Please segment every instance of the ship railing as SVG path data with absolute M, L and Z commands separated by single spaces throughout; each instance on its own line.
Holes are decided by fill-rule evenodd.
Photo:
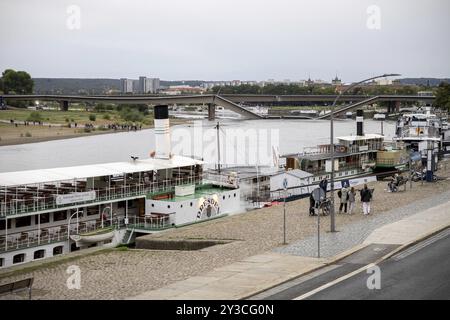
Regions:
M 364 151 L 378 151 L 382 146 L 382 142 L 378 143 L 369 143 L 365 145 L 361 146 L 350 146 L 352 147 L 336 144 L 335 147 L 335 156 L 339 156 L 339 154 L 357 153 Z M 303 152 L 298 154 L 298 156 L 303 156 L 322 155 L 326 154 L 327 155 L 331 155 L 329 146 L 328 148 L 305 148 Z
M 402 129 L 400 133 L 400 137 L 404 138 L 427 137 L 434 137 L 438 138 L 440 137 L 439 132 L 439 128 L 434 127 L 430 126 L 407 126 Z
M 68 224 L 26 231 L 0 236 L 0 252 L 27 248 L 32 247 L 40 246 L 53 243 L 66 241 L 69 233 L 71 235 L 89 233 L 106 228 L 121 229 L 126 225 L 123 217 L 115 217 L 112 219 L 104 219 L 102 222 L 101 219 L 86 221 L 75 222 L 70 224 L 70 232 L 68 232 Z
M 239 184 L 239 179 L 237 175 L 237 173 L 229 173 L 231 172 L 225 173 L 209 172 L 204 174 L 204 180 L 206 183 L 210 183 L 215 184 L 221 186 L 225 186 L 233 188 L 238 188 Z
M 18 233 L 5 236 L 0 236 L 0 252 L 10 251 L 15 250 L 27 248 L 40 246 L 53 243 L 62 242 L 67 240 L 67 230 L 62 232 L 58 232 L 54 234 L 50 234 L 35 236 L 27 236 L 27 232 Z
M 165 192 L 169 192 L 174 190 L 175 186 L 184 185 L 201 184 L 203 180 L 204 175 L 194 175 L 196 176 L 181 177 L 153 182 L 129 184 L 118 186 L 91 189 L 87 191 L 94 191 L 95 195 L 94 199 L 72 203 L 62 204 L 57 203 L 58 194 L 46 194 L 29 198 L 14 198 L 6 200 L 0 196 L 0 217 L 4 217 L 12 215 L 25 214 L 25 213 L 42 211 L 76 206 L 120 199 L 147 195 L 148 193 Z
M 354 164 L 344 165 L 339 165 L 339 169 L 335 171 L 335 177 L 339 177 L 339 173 L 342 173 L 343 171 L 356 170 L 354 169 L 361 170 L 362 170 L 362 166 L 366 163 L 355 163 Z M 321 174 L 325 175 L 329 175 L 331 173 L 327 172 L 326 172 L 325 168 L 309 169 L 304 170 L 314 175 L 321 175 Z M 372 162 L 367 162 L 367 163 L 371 163 Z
M 151 214 L 148 216 L 142 217 L 138 217 L 134 216 L 129 218 L 127 227 L 136 230 L 149 230 L 147 231 L 156 230 L 161 230 L 173 227 L 173 215 L 175 215 L 175 212 L 167 214 Z

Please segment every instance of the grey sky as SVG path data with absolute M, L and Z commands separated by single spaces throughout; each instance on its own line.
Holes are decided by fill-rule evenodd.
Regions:
M 0 69 L 11 68 L 29 71 L 33 77 L 79 77 L 136 78 L 140 75 L 155 76 L 164 79 L 244 80 L 285 79 L 297 80 L 308 78 L 330 80 L 336 72 L 346 81 L 353 81 L 364 77 L 386 72 L 400 73 L 405 77 L 429 76 L 450 77 L 450 43 L 447 36 L 450 26 L 450 0 L 415 1 L 407 0 L 317 0 L 313 1 L 275 0 L 85 0 L 1 0 L 0 5 Z M 81 29 L 71 30 L 66 26 L 69 15 L 66 11 L 70 5 L 78 5 L 81 11 Z M 366 22 L 370 17 L 366 10 L 371 4 L 380 7 L 380 29 L 369 29 Z

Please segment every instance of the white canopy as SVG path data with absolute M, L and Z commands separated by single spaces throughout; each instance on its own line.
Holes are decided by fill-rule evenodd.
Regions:
M 138 160 L 130 162 L 119 162 L 79 166 L 57 168 L 0 173 L 0 186 L 5 187 L 10 186 L 25 185 L 79 179 L 94 177 L 116 175 L 127 173 L 150 171 L 155 170 L 175 168 L 203 164 L 202 161 L 180 156 L 174 156 L 170 159 L 152 159 Z
M 337 137 L 338 140 L 349 141 L 356 141 L 374 139 L 380 139 L 385 137 L 383 135 L 375 134 L 366 134 L 362 136 L 353 135 L 355 136 L 347 136 Z

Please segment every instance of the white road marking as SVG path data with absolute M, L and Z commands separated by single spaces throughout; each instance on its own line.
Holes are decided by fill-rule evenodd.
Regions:
M 401 252 L 393 256 L 392 258 L 394 261 L 398 261 L 405 258 L 414 253 L 437 241 L 442 239 L 450 235 L 450 229 L 447 229 L 433 236 L 428 239 L 413 246 L 408 249 Z
M 382 257 L 375 262 L 371 263 L 352 272 L 348 274 L 323 285 L 302 295 L 293 299 L 294 300 L 302 300 L 310 297 L 319 292 L 320 292 L 354 276 L 372 267 L 377 265 L 386 258 Z M 432 237 L 425 240 L 412 247 L 393 256 L 393 257 L 397 257 L 403 254 L 406 254 L 398 260 L 403 258 L 438 240 L 444 238 L 450 234 L 450 227 Z
M 346 275 L 332 281 L 317 288 L 302 295 L 298 297 L 293 299 L 294 300 L 302 300 L 307 298 L 334 285 L 345 280 L 350 278 L 359 273 L 367 269 L 376 265 L 376 263 L 371 263 L 354 271 Z

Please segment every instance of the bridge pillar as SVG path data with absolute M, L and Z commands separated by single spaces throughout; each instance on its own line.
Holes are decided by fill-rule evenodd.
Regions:
M 400 111 L 400 103 L 401 105 L 400 101 L 395 101 L 395 110 L 398 114 Z
M 69 105 L 69 101 L 65 100 L 61 100 L 63 101 L 59 101 L 60 105 L 60 111 L 68 111 Z
M 393 101 L 388 101 L 387 111 L 389 115 L 391 113 L 395 110 L 394 109 Z
M 208 120 L 213 121 L 211 120 L 215 120 L 215 105 L 211 103 L 209 104 L 208 105 Z

